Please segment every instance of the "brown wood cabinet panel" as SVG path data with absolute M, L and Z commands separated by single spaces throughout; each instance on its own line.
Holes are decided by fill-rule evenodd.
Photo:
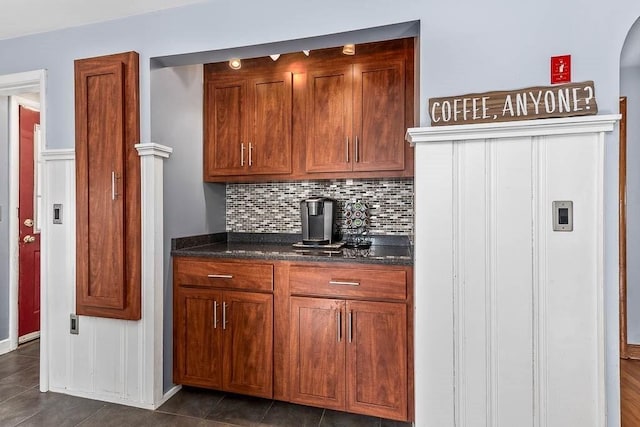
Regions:
M 174 259 L 174 274 L 178 282 L 190 285 L 206 286 L 222 288 L 269 291 L 273 290 L 273 264 L 269 263 L 247 262 L 230 262 L 199 258 L 182 257 Z
M 250 126 L 250 132 L 252 136 L 249 141 L 248 154 L 248 174 L 289 174 L 292 168 L 292 73 L 285 72 L 265 76 L 250 80 L 251 90 Z
M 223 297 L 223 321 L 224 337 L 224 357 L 223 386 L 225 390 L 245 394 L 268 398 L 272 398 L 273 344 L 273 297 L 269 294 L 261 294 L 246 292 L 225 291 Z
M 336 69 L 313 70 L 308 73 L 308 91 L 307 95 L 308 103 L 306 154 L 306 172 L 326 172 L 347 171 L 351 170 L 352 146 L 352 66 L 344 66 Z
M 407 324 L 406 305 L 398 303 L 347 301 L 347 410 L 387 418 L 402 420 L 407 420 Z
M 335 409 L 344 409 L 346 400 L 345 393 L 346 380 L 345 375 L 345 360 L 344 301 L 313 298 L 290 297 L 290 340 L 291 344 L 290 396 L 292 402 Z
M 360 298 L 390 299 L 405 300 L 407 295 L 407 270 L 403 268 L 386 267 L 378 268 L 371 266 L 367 268 L 336 267 L 307 265 L 293 265 L 290 270 L 290 290 L 291 294 Z
M 214 78 L 207 73 L 204 89 L 204 170 L 205 180 L 221 176 L 266 174 L 289 174 L 292 169 L 292 72 L 281 72 L 279 73 L 264 73 L 257 77 L 246 76 Z
M 178 288 L 174 296 L 174 314 L 174 382 L 179 383 L 184 383 L 215 388 L 222 388 L 223 344 L 223 332 L 221 312 L 223 299 L 221 291 L 183 288 Z
M 386 61 L 354 65 L 354 124 L 353 137 L 355 141 L 353 160 L 353 171 L 403 170 L 405 166 L 405 109 L 405 66 L 404 61 Z
M 139 140 L 138 55 L 134 52 L 75 60 L 76 151 L 76 239 L 76 310 L 77 314 L 135 320 L 141 316 L 140 168 L 139 158 L 134 146 Z
M 242 78 L 234 79 L 224 78 L 226 79 L 208 81 L 205 83 L 204 98 L 204 161 L 205 179 L 209 176 L 243 174 L 245 169 L 245 150 L 248 150 L 248 126 L 245 109 L 248 103 L 247 94 L 247 80 Z

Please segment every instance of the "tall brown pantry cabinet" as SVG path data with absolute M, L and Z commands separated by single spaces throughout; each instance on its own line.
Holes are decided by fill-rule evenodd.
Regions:
M 75 60 L 76 203 L 76 313 L 82 315 L 136 320 L 141 318 L 141 232 L 140 161 L 134 145 L 139 142 L 139 60 L 136 51 L 99 57 Z

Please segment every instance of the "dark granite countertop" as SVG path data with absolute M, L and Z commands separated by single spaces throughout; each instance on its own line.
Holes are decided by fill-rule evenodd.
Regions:
M 369 236 L 373 245 L 367 249 L 355 249 L 343 248 L 336 253 L 320 249 L 316 250 L 294 248 L 292 244 L 301 241 L 300 234 L 274 233 L 217 233 L 172 239 L 171 256 L 203 257 L 208 258 L 229 258 L 300 261 L 341 262 L 398 265 L 413 265 L 413 249 L 407 236 Z

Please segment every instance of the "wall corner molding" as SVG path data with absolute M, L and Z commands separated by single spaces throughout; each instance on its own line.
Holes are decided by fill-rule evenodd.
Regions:
M 548 119 L 544 119 L 464 125 L 421 127 L 409 128 L 406 134 L 406 140 L 413 146 L 422 143 L 440 143 L 444 141 L 462 142 L 473 140 L 512 137 L 575 134 L 612 131 L 615 124 L 622 117 L 618 114 Z
M 172 148 L 158 143 L 148 142 L 150 143 L 141 143 L 134 145 L 134 146 L 138 152 L 139 156 L 154 156 L 158 157 L 167 158 L 172 154 L 173 150 Z

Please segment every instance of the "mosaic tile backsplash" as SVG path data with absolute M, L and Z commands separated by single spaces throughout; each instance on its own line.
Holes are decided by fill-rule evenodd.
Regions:
M 343 223 L 342 212 L 345 202 L 351 200 L 360 200 L 369 206 L 369 230 L 371 234 L 384 235 L 394 234 L 399 235 L 412 235 L 414 220 L 413 214 L 414 192 L 413 179 L 395 179 L 357 180 L 347 180 L 278 182 L 243 184 L 226 184 L 226 231 L 231 232 L 262 233 L 301 233 L 300 210 L 300 201 L 311 196 L 326 196 L 338 200 L 338 224 L 342 230 Z

